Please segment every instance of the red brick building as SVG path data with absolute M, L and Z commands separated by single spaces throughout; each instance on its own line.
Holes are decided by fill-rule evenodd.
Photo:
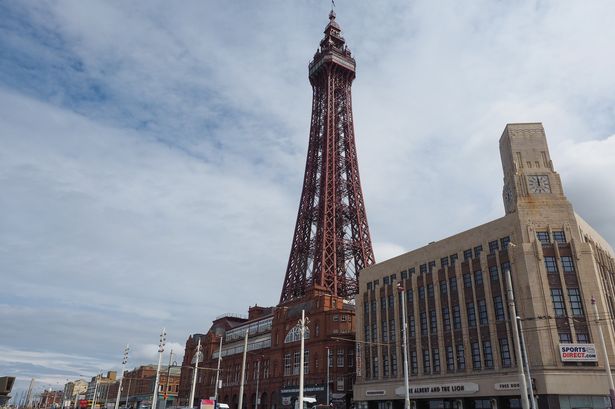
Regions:
M 214 389 L 218 359 L 219 339 L 223 338 L 220 378 L 222 385 L 218 392 L 219 401 L 228 404 L 233 409 L 238 408 L 245 331 L 248 331 L 248 350 L 246 364 L 243 405 L 245 409 L 257 409 L 256 396 L 260 397 L 258 408 L 273 409 L 293 406 L 298 396 L 300 352 L 300 338 L 297 325 L 303 309 L 308 320 L 305 343 L 304 384 L 304 395 L 316 398 L 319 403 L 326 403 L 328 384 L 329 398 L 337 407 L 344 408 L 349 405 L 355 373 L 354 306 L 341 298 L 322 293 L 315 292 L 298 302 L 276 307 L 251 307 L 247 318 L 223 316 L 215 320 L 207 334 L 194 334 L 187 340 L 179 389 L 179 405 L 188 405 L 193 376 L 193 367 L 196 360 L 196 346 L 200 337 L 204 359 L 199 364 L 195 400 L 207 399 L 215 395 Z M 330 350 L 329 375 L 327 384 L 327 354 Z

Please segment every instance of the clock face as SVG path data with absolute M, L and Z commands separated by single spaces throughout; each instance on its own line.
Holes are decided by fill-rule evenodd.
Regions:
M 529 175 L 527 181 L 528 179 L 528 188 L 530 193 L 550 193 L 551 189 L 549 179 L 547 175 Z

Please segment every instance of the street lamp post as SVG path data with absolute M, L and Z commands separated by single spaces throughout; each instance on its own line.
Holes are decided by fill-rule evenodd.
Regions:
M 512 286 L 510 270 L 508 267 L 505 271 L 507 288 L 510 319 L 511 328 L 513 333 L 513 340 L 515 345 L 517 360 L 518 374 L 521 403 L 523 409 L 529 409 L 529 405 L 526 381 L 524 373 L 521 348 L 517 323 L 517 317 L 516 308 Z M 509 249 L 516 246 L 509 242 Z
M 398 283 L 397 288 L 401 295 L 402 313 L 402 328 L 403 340 L 404 362 L 404 375 L 405 397 L 405 409 L 410 409 L 409 384 L 408 361 L 407 333 L 406 312 L 405 289 L 401 283 Z
M 166 344 L 166 332 L 165 328 L 163 328 L 160 335 L 159 347 L 158 349 L 159 357 L 153 394 L 151 408 L 156 409 L 158 399 L 160 375 L 160 370 L 162 358 L 162 355 L 164 351 L 164 347 Z
M 99 379 L 102 375 L 102 370 L 99 375 L 98 373 L 95 379 L 95 387 L 93 395 L 92 404 L 92 409 L 95 409 L 96 407 L 96 397 L 98 389 Z
M 245 334 L 244 342 L 244 346 L 242 362 L 241 377 L 239 397 L 238 409 L 243 409 L 243 395 L 244 391 L 245 371 L 247 353 L 248 337 L 248 329 L 246 329 Z
M 517 316 L 517 321 L 518 323 L 520 336 L 523 355 L 523 359 L 526 371 L 527 392 L 530 400 L 530 405 L 531 409 L 536 409 L 536 403 L 534 395 L 532 382 L 530 369 L 529 364 L 529 358 L 527 353 L 527 349 L 524 335 L 521 317 Z
M 216 405 L 217 405 L 218 397 L 219 379 L 221 360 L 222 350 L 222 346 L 223 336 L 220 336 L 220 343 L 218 353 L 218 360 L 217 365 L 216 380 L 215 385 L 214 400 L 216 401 Z
M 603 333 L 599 318 L 597 306 L 595 297 L 592 296 L 591 301 L 594 313 L 596 317 L 596 321 L 600 341 L 601 345 L 601 351 L 604 358 L 605 372 L 606 370 L 608 385 L 609 383 L 609 394 L 611 402 L 612 408 L 615 408 L 615 388 L 610 366 L 609 360 Z
M 196 386 L 197 377 L 198 369 L 198 364 L 201 357 L 201 338 L 199 337 L 197 345 L 197 347 L 195 363 L 192 386 L 190 397 L 189 407 L 194 407 L 195 390 Z
M 326 378 L 327 383 L 326 390 L 326 404 L 329 405 L 330 403 L 330 371 L 331 359 L 330 352 L 331 354 L 330 347 L 326 347 L 327 353 L 327 358 L 326 367 L 327 365 Z
M 115 405 L 115 409 L 119 408 L 120 399 L 121 395 L 122 385 L 125 369 L 125 366 L 128 360 L 129 345 L 127 344 L 124 350 L 122 364 L 121 377 L 119 383 L 118 388 Z
M 298 409 L 303 409 L 304 393 L 304 362 L 305 340 L 305 329 L 306 325 L 305 310 L 302 310 L 302 316 L 299 322 L 300 326 L 300 338 L 301 336 L 300 345 L 300 357 L 299 380 L 299 388 Z
M 169 392 L 170 374 L 171 365 L 176 366 L 178 362 L 172 361 L 173 354 L 173 350 L 171 349 L 169 358 L 169 362 L 167 370 L 166 386 L 165 386 L 163 394 L 164 400 L 164 408 L 162 409 L 166 409 L 167 404 L 167 400 Z

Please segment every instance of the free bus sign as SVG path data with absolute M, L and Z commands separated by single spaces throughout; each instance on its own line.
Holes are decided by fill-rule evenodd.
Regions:
M 560 350 L 560 357 L 562 362 L 597 362 L 597 356 L 595 346 L 595 344 L 559 344 Z

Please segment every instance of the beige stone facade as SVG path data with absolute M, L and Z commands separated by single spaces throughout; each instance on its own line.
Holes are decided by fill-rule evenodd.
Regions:
M 507 125 L 500 140 L 500 151 L 504 174 L 503 196 L 506 214 L 501 218 L 377 264 L 361 272 L 357 305 L 358 374 L 353 398 L 359 408 L 403 408 L 405 395 L 401 327 L 401 299 L 407 302 L 410 387 L 412 404 L 418 409 L 448 408 L 453 409 L 514 408 L 520 406 L 516 357 L 507 300 L 505 271 L 510 268 L 518 315 L 521 319 L 530 368 L 539 408 L 603 408 L 609 406 L 607 381 L 597 327 L 602 326 L 611 363 L 615 362 L 613 319 L 615 311 L 615 256 L 610 245 L 576 214 L 565 196 L 561 181 L 551 161 L 543 127 L 538 123 Z M 567 359 L 582 359 L 580 354 L 562 358 L 561 344 L 595 344 L 597 362 L 563 361 Z M 597 318 L 590 303 L 595 296 L 599 313 Z M 399 283 L 405 288 L 404 298 L 396 289 Z

